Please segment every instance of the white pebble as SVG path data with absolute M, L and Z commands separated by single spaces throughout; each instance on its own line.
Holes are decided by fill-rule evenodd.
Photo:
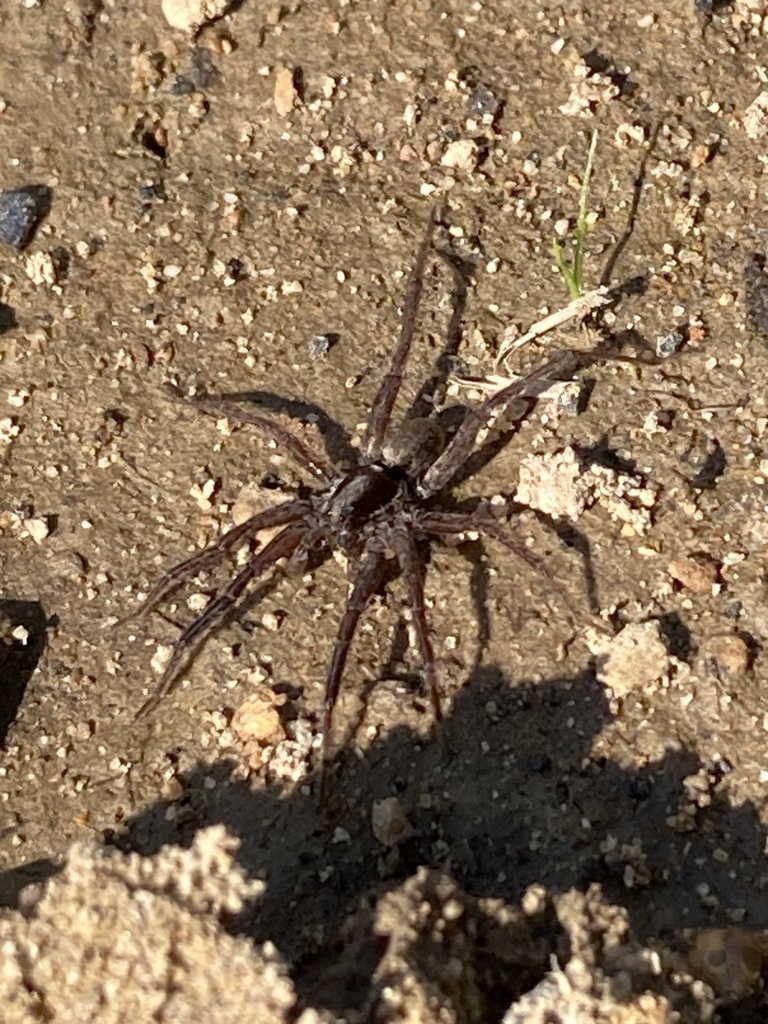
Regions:
M 51 531 L 47 519 L 41 518 L 30 518 L 23 523 L 28 534 L 35 543 L 41 543 L 49 536 Z
M 171 27 L 192 34 L 208 21 L 221 16 L 225 13 L 230 4 L 230 0 L 162 0 L 161 7 L 166 20 Z

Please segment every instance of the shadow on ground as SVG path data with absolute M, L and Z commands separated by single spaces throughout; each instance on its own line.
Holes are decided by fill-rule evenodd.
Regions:
M 7 732 L 16 717 L 29 681 L 45 649 L 48 621 L 42 606 L 39 602 L 0 598 L 0 747 L 5 745 Z
M 165 843 L 188 844 L 198 829 L 220 822 L 241 839 L 239 858 L 248 875 L 267 880 L 266 894 L 251 913 L 231 923 L 234 930 L 259 942 L 272 941 L 291 965 L 296 986 L 305 1003 L 338 1011 L 359 1008 L 382 950 L 374 934 L 352 939 L 342 926 L 352 912 L 370 905 L 424 865 L 448 872 L 467 894 L 517 903 L 530 885 L 540 882 L 551 894 L 600 882 L 608 899 L 627 908 L 634 931 L 641 938 L 670 938 L 682 928 L 733 924 L 733 912 L 742 907 L 747 928 L 768 927 L 768 900 L 763 883 L 764 834 L 752 805 L 730 806 L 717 775 L 710 772 L 708 798 L 692 806 L 688 779 L 703 767 L 694 754 L 680 749 L 635 772 L 590 754 L 593 742 L 610 718 L 604 693 L 589 671 L 575 678 L 512 686 L 495 668 L 478 668 L 455 702 L 441 736 L 416 743 L 408 730 L 399 729 L 372 745 L 363 757 L 347 749 L 335 765 L 328 807 L 320 807 L 314 792 L 269 787 L 255 792 L 247 782 L 233 779 L 233 761 L 202 764 L 181 780 L 185 793 L 172 804 L 161 801 L 135 817 L 113 841 L 122 848 L 152 855 Z M 371 831 L 373 802 L 395 795 L 407 814 L 413 833 L 392 850 L 380 845 Z

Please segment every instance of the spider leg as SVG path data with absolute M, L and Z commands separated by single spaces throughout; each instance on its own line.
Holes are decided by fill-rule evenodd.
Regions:
M 547 579 L 548 583 L 556 590 L 568 609 L 571 625 L 579 615 L 568 593 L 547 566 L 544 559 L 532 553 L 505 529 L 494 520 L 481 515 L 449 512 L 421 512 L 415 522 L 417 530 L 436 535 L 453 535 L 471 532 L 476 532 L 499 542 Z
M 417 488 L 420 497 L 429 497 L 442 489 L 463 465 L 473 449 L 479 432 L 489 421 L 495 412 L 504 408 L 512 399 L 520 397 L 534 397 L 549 387 L 555 379 L 574 371 L 575 355 L 569 350 L 564 350 L 553 357 L 544 364 L 490 397 L 470 411 L 452 439 L 444 450 L 425 473 Z
M 419 651 L 430 692 L 436 720 L 440 721 L 442 717 L 437 681 L 434 653 L 428 628 L 424 597 L 424 566 L 411 536 L 406 530 L 398 530 L 391 539 L 408 592 L 408 599 Z
M 292 432 L 276 423 L 271 419 L 241 408 L 234 404 L 234 400 L 228 395 L 212 396 L 188 397 L 174 389 L 174 393 L 186 402 L 203 411 L 214 414 L 220 414 L 232 421 L 254 426 L 271 437 L 295 459 L 296 463 L 327 486 L 339 476 L 335 469 L 318 456 L 298 437 Z
M 136 713 L 135 720 L 143 717 L 155 708 L 174 688 L 178 680 L 180 662 L 190 649 L 194 649 L 217 620 L 236 603 L 250 582 L 255 579 L 279 559 L 290 556 L 298 546 L 307 529 L 305 523 L 299 522 L 287 526 L 261 550 L 255 553 L 252 559 L 225 588 L 212 598 L 201 615 L 185 628 L 175 643 L 171 658 L 159 682 L 155 692 Z
M 323 524 L 318 526 L 308 525 L 305 533 L 296 549 L 288 560 L 286 571 L 289 575 L 303 575 L 317 567 L 318 562 L 311 566 L 311 557 L 319 552 L 324 556 L 319 560 L 323 563 L 330 554 L 329 535 L 327 526 Z
M 327 765 L 333 712 L 339 691 L 343 672 L 354 635 L 360 618 L 368 602 L 379 584 L 385 555 L 379 550 L 369 549 L 362 565 L 356 575 L 348 602 L 338 630 L 331 663 L 326 679 L 322 732 L 322 766 Z
M 309 503 L 303 500 L 292 499 L 265 511 L 258 513 L 224 533 L 216 542 L 170 568 L 158 581 L 138 608 L 117 621 L 116 626 L 146 614 L 177 589 L 184 580 L 219 563 L 242 542 L 262 530 L 286 525 L 302 518 L 309 509 Z
M 393 354 L 389 368 L 383 379 L 371 408 L 366 431 L 361 449 L 370 460 L 379 458 L 386 430 L 402 381 L 404 370 L 414 335 L 418 310 L 422 291 L 424 271 L 435 225 L 437 209 L 432 207 L 426 230 L 407 283 L 403 307 L 401 329 L 398 343 Z

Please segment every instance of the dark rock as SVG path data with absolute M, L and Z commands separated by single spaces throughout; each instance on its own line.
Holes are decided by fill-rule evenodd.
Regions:
M 213 62 L 209 51 L 199 47 L 192 53 L 191 67 L 188 73 L 178 75 L 171 90 L 174 95 L 188 95 L 194 92 L 202 92 L 211 87 L 222 75 Z
M 491 90 L 482 83 L 478 83 L 474 88 L 470 94 L 467 106 L 467 115 L 474 118 L 488 118 L 494 120 L 500 108 L 500 102 Z
M 236 281 L 241 280 L 246 274 L 246 269 L 242 260 L 237 257 L 231 257 L 227 262 L 226 266 L 228 276 Z
M 686 340 L 686 334 L 684 330 L 676 329 L 657 339 L 655 347 L 657 357 L 661 359 L 666 359 L 678 352 L 684 344 Z
M 164 187 L 163 181 L 152 181 L 139 186 L 139 194 L 142 201 L 146 203 L 158 202 L 159 203 L 166 201 L 167 197 Z
M 309 344 L 309 352 L 310 358 L 314 360 L 325 357 L 331 349 L 339 340 L 339 335 L 335 333 L 327 333 L 314 337 Z
M 51 191 L 45 186 L 26 186 L 19 189 L 3 191 L 0 195 L 0 239 L 7 244 L 21 250 L 30 242 L 41 219 L 49 212 L 51 203 Z
M 694 6 L 696 10 L 706 15 L 710 15 L 721 13 L 733 5 L 734 0 L 694 0 Z

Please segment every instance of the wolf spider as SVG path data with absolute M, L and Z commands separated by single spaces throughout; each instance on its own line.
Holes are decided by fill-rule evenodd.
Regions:
M 198 646 L 217 621 L 234 608 L 249 584 L 282 559 L 288 560 L 288 569 L 304 566 L 313 552 L 341 549 L 347 557 L 352 588 L 341 621 L 326 678 L 322 730 L 322 762 L 327 763 L 332 717 L 352 639 L 365 607 L 382 582 L 392 554 L 405 583 L 415 635 L 436 718 L 442 718 L 435 660 L 424 602 L 425 563 L 418 543 L 431 537 L 444 538 L 474 532 L 500 543 L 541 572 L 543 564 L 497 522 L 487 503 L 471 513 L 446 509 L 440 499 L 472 453 L 479 432 L 516 397 L 538 395 L 555 379 L 572 372 L 573 352 L 563 352 L 470 410 L 449 440 L 435 417 L 406 418 L 400 429 L 387 433 L 394 404 L 399 392 L 415 329 L 425 267 L 432 241 L 437 212 L 433 210 L 406 286 L 399 341 L 370 410 L 356 465 L 350 471 L 339 469 L 314 453 L 298 436 L 269 419 L 234 405 L 235 395 L 188 398 L 195 408 L 254 426 L 266 434 L 320 485 L 319 489 L 256 514 L 223 534 L 218 540 L 166 571 L 134 614 L 147 613 L 198 572 L 211 569 L 263 530 L 282 527 L 281 532 L 254 553 L 233 579 L 213 596 L 202 613 L 181 632 L 154 695 L 138 710 L 137 718 L 150 712 L 177 684 L 182 660 Z

